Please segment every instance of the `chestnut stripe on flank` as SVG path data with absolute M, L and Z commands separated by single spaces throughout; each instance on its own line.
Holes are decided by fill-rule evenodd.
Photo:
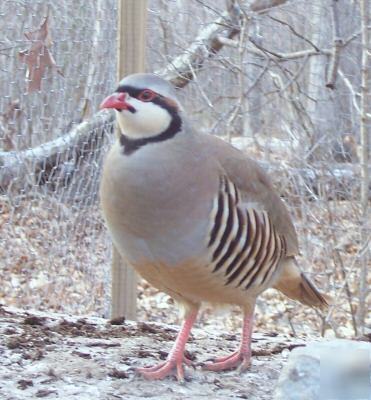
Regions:
M 220 229 L 221 225 L 222 218 L 224 206 L 224 197 L 222 192 L 219 192 L 218 199 L 218 203 L 217 208 L 218 206 L 217 212 L 214 223 L 213 228 L 210 235 L 210 239 L 208 245 L 209 248 L 214 242 Z
M 243 221 L 243 227 L 246 227 L 246 231 L 245 228 L 243 233 L 246 233 L 245 239 L 241 249 L 228 266 L 225 272 L 225 275 L 228 276 L 236 267 L 240 261 L 247 249 L 249 244 L 249 239 L 251 235 L 251 224 L 248 219 L 247 217 L 246 220 L 246 224 L 244 224 L 244 216 L 245 214 L 240 210 Z M 229 283 L 228 281 L 227 284 Z
M 240 199 L 239 196 L 238 188 L 237 187 L 235 183 L 232 183 L 234 188 L 235 196 L 235 204 L 238 204 Z
M 281 259 L 280 257 L 275 258 L 277 259 L 272 260 L 272 264 L 269 269 L 269 273 L 267 274 L 266 279 L 261 283 L 263 284 L 271 279 L 273 275 L 276 271 L 278 266 Z
M 271 224 L 268 215 L 264 212 L 264 217 L 265 225 L 264 223 L 265 240 L 261 245 L 256 259 L 255 264 L 254 270 L 249 282 L 245 287 L 246 290 L 254 283 L 261 273 L 263 273 L 265 267 L 269 260 L 272 253 L 271 249 L 273 233 Z
M 263 284 L 268 280 L 268 276 L 270 278 L 274 272 L 279 260 L 281 259 L 282 243 L 276 232 L 274 232 L 274 246 L 275 246 L 273 255 L 272 256 L 268 262 L 270 264 L 265 273 L 262 280 L 261 284 Z
M 281 257 L 285 256 L 287 253 L 287 247 L 286 240 L 284 236 L 279 235 L 280 241 L 282 247 L 281 252 Z
M 247 209 L 246 214 L 248 226 L 248 230 L 243 250 L 238 256 L 240 260 L 241 256 L 244 258 L 239 262 L 238 267 L 234 267 L 234 271 L 228 278 L 226 285 L 231 283 L 238 278 L 245 268 L 248 260 L 252 251 L 252 245 L 254 240 L 255 240 L 258 229 L 257 221 L 256 221 L 254 212 L 250 215 Z
M 247 271 L 236 287 L 239 287 L 250 275 L 254 271 L 256 264 L 256 256 L 261 254 L 259 253 L 262 249 L 262 241 L 266 242 L 265 241 L 265 233 L 261 222 L 257 213 L 253 208 L 253 212 L 256 222 L 256 233 L 254 237 L 252 244 L 252 251 L 250 255 L 244 260 L 245 267 L 249 269 Z M 249 264 L 250 258 L 255 261 L 251 266 L 247 265 Z
M 236 185 L 227 178 L 225 178 L 225 191 L 229 194 L 231 194 L 233 200 L 233 204 L 236 205 L 237 203 L 237 198 L 238 194 L 237 193 L 237 189 Z
M 212 261 L 214 261 L 217 259 L 224 248 L 231 232 L 233 227 L 234 216 L 234 212 L 233 207 L 234 209 L 233 201 L 232 197 L 230 193 L 228 193 L 228 216 L 226 224 L 225 229 L 218 245 L 214 252 L 212 257 Z
M 235 250 L 237 246 L 241 236 L 243 227 L 243 216 L 241 210 L 238 208 L 236 209 L 237 213 L 237 219 L 238 229 L 234 238 L 230 243 L 228 248 L 224 255 L 223 256 L 218 262 L 214 268 L 213 271 L 214 272 L 218 271 L 225 263 Z
M 223 184 L 224 182 L 224 189 L 225 193 L 230 194 L 229 180 L 224 176 L 222 176 L 221 181 Z
M 283 236 L 276 234 L 277 248 L 277 254 L 276 259 L 271 267 L 266 279 L 269 280 L 275 272 L 279 264 L 279 262 L 285 255 L 285 240 Z

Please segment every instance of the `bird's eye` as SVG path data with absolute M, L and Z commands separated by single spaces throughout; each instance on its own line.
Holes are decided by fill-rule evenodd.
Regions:
M 157 95 L 156 93 L 148 89 L 144 89 L 138 96 L 138 99 L 145 102 L 148 102 L 154 99 Z

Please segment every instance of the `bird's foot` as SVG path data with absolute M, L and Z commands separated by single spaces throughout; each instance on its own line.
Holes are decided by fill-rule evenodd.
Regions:
M 252 353 L 239 350 L 227 356 L 221 357 L 214 360 L 214 361 L 203 366 L 203 369 L 216 372 L 221 371 L 233 369 L 238 369 L 238 372 L 241 373 L 245 371 L 249 368 L 251 364 L 250 359 Z
M 146 379 L 151 380 L 161 380 L 168 376 L 176 375 L 178 382 L 184 382 L 184 372 L 183 363 L 188 366 L 192 366 L 193 364 L 191 360 L 184 356 L 174 358 L 170 358 L 163 362 L 151 367 L 137 368 L 136 371 Z

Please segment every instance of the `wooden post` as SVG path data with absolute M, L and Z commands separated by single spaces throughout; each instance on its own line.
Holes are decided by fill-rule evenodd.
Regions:
M 118 0 L 118 50 L 117 80 L 119 81 L 125 76 L 137 72 L 144 72 L 145 68 L 145 48 L 147 5 L 147 0 Z M 124 317 L 128 319 L 136 319 L 137 279 L 136 275 L 132 268 L 124 263 L 116 248 L 113 246 L 112 262 L 111 311 L 111 318 Z

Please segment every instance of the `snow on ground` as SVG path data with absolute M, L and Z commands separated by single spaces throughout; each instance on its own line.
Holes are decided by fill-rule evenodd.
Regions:
M 252 366 L 250 370 L 240 375 L 235 371 L 216 373 L 202 370 L 200 364 L 213 357 L 234 351 L 238 344 L 238 336 L 227 334 L 222 331 L 195 328 L 187 347 L 189 358 L 195 361 L 196 369 L 187 368 L 187 381 L 180 385 L 175 379 L 169 378 L 160 382 L 150 382 L 136 375 L 134 368 L 153 364 L 165 358 L 177 333 L 177 327 L 160 323 L 139 323 L 128 321 L 110 321 L 95 317 L 70 316 L 48 312 L 28 311 L 4 306 L 0 306 L 0 398 L 5 400 L 38 399 L 36 398 L 89 400 L 94 399 L 139 399 L 146 398 L 166 400 L 171 399 L 229 399 L 270 400 L 281 369 L 286 360 L 290 349 L 304 344 L 303 340 L 273 333 L 254 333 Z

